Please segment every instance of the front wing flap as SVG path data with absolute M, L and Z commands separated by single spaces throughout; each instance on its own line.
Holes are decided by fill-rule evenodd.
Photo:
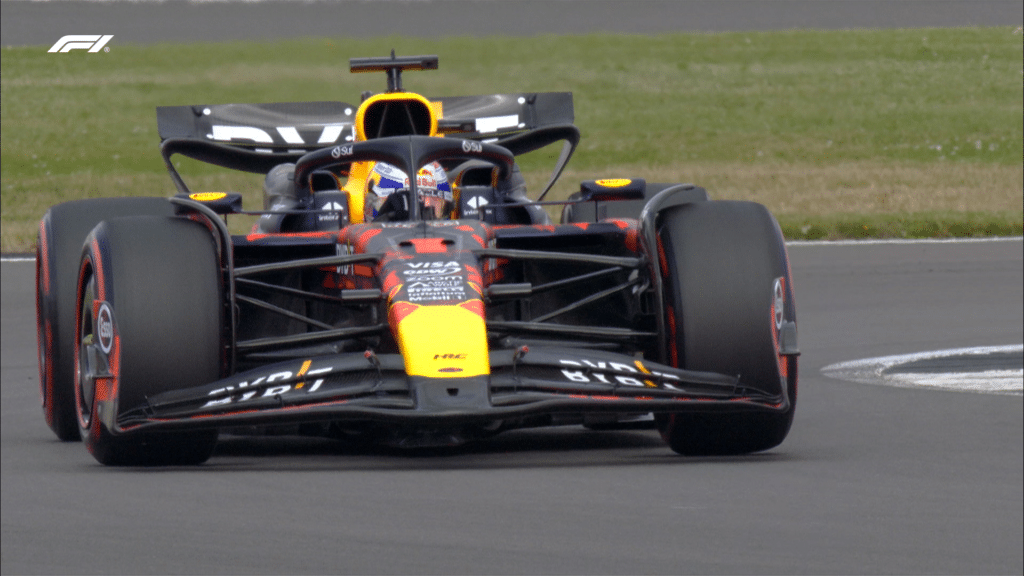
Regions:
M 549 348 L 529 350 L 524 347 L 517 350 L 499 350 L 490 352 L 491 375 L 463 378 L 431 378 L 405 375 L 403 358 L 398 354 L 348 353 L 279 362 L 198 387 L 163 393 L 147 398 L 147 405 L 119 414 L 116 430 L 123 433 L 157 429 L 182 429 L 293 423 L 336 420 L 365 420 L 409 424 L 482 423 L 541 414 L 604 412 L 672 412 L 726 410 L 786 411 L 790 399 L 742 386 L 738 377 L 706 372 L 682 370 L 618 354 L 589 350 Z

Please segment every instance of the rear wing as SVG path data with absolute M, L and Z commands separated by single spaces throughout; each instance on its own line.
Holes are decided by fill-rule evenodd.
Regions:
M 180 138 L 202 140 L 254 148 L 262 152 L 304 152 L 353 140 L 353 124 L 357 107 L 343 102 L 307 102 L 301 103 L 233 104 L 157 107 L 158 131 L 161 141 Z
M 430 99 L 440 102 L 442 111 L 438 129 L 443 132 L 458 133 L 460 137 L 486 140 L 496 139 L 498 143 L 507 137 L 535 129 L 555 126 L 570 125 L 574 124 L 574 112 L 572 94 L 567 92 L 551 93 L 503 94 L 479 96 L 461 96 Z
M 342 102 L 323 101 L 299 103 L 231 104 L 157 107 L 157 119 L 163 158 L 177 188 L 186 194 L 188 190 L 170 159 L 173 154 L 180 154 L 209 163 L 232 169 L 265 174 L 278 163 L 295 162 L 306 153 L 355 141 L 355 117 L 358 106 Z M 567 92 L 551 93 L 527 93 L 433 98 L 440 109 L 439 132 L 501 145 L 517 156 L 563 141 L 562 149 L 548 182 L 538 198 L 542 200 L 563 171 L 581 139 L 579 131 L 575 126 L 572 94 Z
M 232 104 L 157 107 L 158 130 L 161 140 L 184 138 L 203 140 L 240 146 L 266 153 L 289 153 L 304 152 L 355 141 L 354 121 L 358 105 L 341 102 L 324 101 L 298 103 Z M 574 121 L 572 93 L 531 93 L 429 98 L 440 105 L 439 131 L 463 137 L 500 143 L 504 139 L 539 128 L 572 125 Z

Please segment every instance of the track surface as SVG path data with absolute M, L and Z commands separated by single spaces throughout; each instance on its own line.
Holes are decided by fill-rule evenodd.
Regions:
M 821 29 L 978 26 L 1020 26 L 1024 20 L 1024 7 L 1016 0 L 688 0 L 487 0 L 344 0 L 248 2 L 106 2 L 56 1 L 34 2 L 5 0 L 0 4 L 2 45 L 49 45 L 66 34 L 114 34 L 113 46 L 120 43 L 278 39 L 296 37 L 373 37 L 395 35 L 419 37 L 560 34 L 604 32 L 633 34 L 691 31 L 719 32 L 804 28 Z
M 1022 399 L 1018 397 L 898 389 L 841 382 L 820 376 L 819 368 L 840 360 L 933 349 L 1023 342 L 1024 248 L 1019 240 L 990 243 L 791 247 L 803 353 L 800 401 L 793 431 L 781 448 L 743 458 L 683 459 L 672 454 L 652 431 L 590 432 L 577 428 L 514 432 L 461 450 L 430 455 L 351 451 L 327 441 L 229 438 L 209 463 L 196 469 L 124 470 L 99 467 L 80 444 L 59 444 L 44 425 L 37 406 L 32 263 L 2 264 L 2 540 L 4 573 L 294 573 L 1020 573 L 1022 569 Z
M 1015 344 L 1024 342 L 1024 247 L 1019 240 L 993 243 L 791 247 L 803 356 L 800 401 L 792 434 L 782 446 L 768 453 L 740 458 L 683 459 L 672 454 L 652 431 L 590 433 L 577 428 L 516 432 L 460 450 L 429 455 L 347 451 L 336 444 L 310 440 L 228 439 L 208 464 L 195 469 L 123 470 L 100 467 L 79 444 L 59 444 L 43 423 L 38 407 L 32 263 L 2 263 L 2 411 L 1 415 L 2 573 L 1022 573 L 1024 430 L 1021 397 L 898 389 L 836 381 L 819 375 L 820 367 L 844 360 L 958 347 Z M 645 2 L 639 10 L 624 2 L 556 2 L 554 17 L 537 19 L 537 2 L 338 2 L 347 10 L 401 11 L 402 18 L 352 29 L 339 17 L 336 33 L 472 33 L 709 30 L 807 27 L 1021 25 L 1021 4 L 1001 2 Z M 318 4 L 247 5 L 239 12 L 221 5 L 120 4 L 103 19 L 92 15 L 112 5 L 2 2 L 3 44 L 50 44 L 63 34 L 113 33 L 116 41 L 215 40 L 250 31 L 250 37 L 321 35 L 325 23 L 307 16 L 299 27 L 289 15 L 312 15 Z M 466 20 L 446 29 L 432 28 L 434 12 L 456 9 L 467 18 L 490 14 L 500 23 Z

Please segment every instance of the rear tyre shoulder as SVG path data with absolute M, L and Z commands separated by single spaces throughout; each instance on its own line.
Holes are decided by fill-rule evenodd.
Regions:
M 109 218 L 138 214 L 170 216 L 173 212 L 171 204 L 164 198 L 111 198 L 82 200 L 63 203 L 49 209 L 40 222 L 36 250 L 37 326 L 41 400 L 45 421 L 61 441 L 74 441 L 80 438 L 75 411 L 74 386 L 74 355 L 77 273 L 85 238 L 96 224 Z
M 198 386 L 215 380 L 221 375 L 224 351 L 222 333 L 224 311 L 222 281 L 213 237 L 204 225 L 182 218 L 140 217 L 109 220 L 96 227 L 87 240 L 79 273 L 76 394 L 77 420 L 87 448 L 100 463 L 111 465 L 181 465 L 201 463 L 210 457 L 216 442 L 217 431 L 149 433 L 128 431 L 120 426 L 117 419 L 127 412 L 143 410 L 149 397 L 162 392 Z

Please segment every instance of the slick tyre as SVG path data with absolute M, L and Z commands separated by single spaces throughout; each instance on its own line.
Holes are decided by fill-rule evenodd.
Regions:
M 37 238 L 36 262 L 37 310 L 37 328 L 41 400 L 45 421 L 61 441 L 79 440 L 80 436 L 75 411 L 74 386 L 74 352 L 76 336 L 75 314 L 76 304 L 77 274 L 85 238 L 98 223 L 110 218 L 134 215 L 173 215 L 172 205 L 165 198 L 118 198 L 114 199 L 91 199 L 68 202 L 52 207 L 41 220 Z
M 797 387 L 797 356 L 780 354 L 780 331 L 787 322 L 795 328 L 795 309 L 785 244 L 776 221 L 764 206 L 750 202 L 714 201 L 668 208 L 662 215 L 660 235 L 670 346 L 673 363 L 681 368 L 740 376 L 740 385 L 778 396 L 786 410 L 779 412 L 759 411 L 695 411 L 658 416 L 659 431 L 674 451 L 686 455 L 734 455 L 766 450 L 779 445 L 788 434 L 794 415 Z
M 91 455 L 105 465 L 187 465 L 203 463 L 211 455 L 217 438 L 216 430 L 157 433 L 131 430 L 130 420 L 122 427 L 124 414 L 143 416 L 147 397 L 167 391 L 197 386 L 217 380 L 222 371 L 223 288 L 213 235 L 203 225 L 187 219 L 168 217 L 132 217 L 104 221 L 91 232 L 83 249 L 78 278 L 75 398 L 77 419 L 82 437 Z

